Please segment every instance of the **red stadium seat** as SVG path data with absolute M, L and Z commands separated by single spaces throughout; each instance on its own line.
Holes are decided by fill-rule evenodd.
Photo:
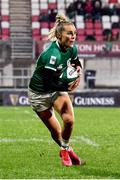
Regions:
M 49 23 L 47 22 L 40 22 L 40 27 L 43 28 L 48 28 L 49 27 Z
M 35 41 L 40 41 L 40 35 L 34 35 L 33 38 Z
M 113 34 L 119 33 L 120 32 L 120 28 L 113 28 L 112 31 Z
M 2 28 L 2 35 L 10 36 L 9 35 L 9 28 Z
M 32 21 L 39 21 L 39 16 L 37 15 L 33 15 L 32 17 Z
M 40 33 L 40 29 L 36 28 L 32 29 L 32 34 L 33 36 L 41 34 Z
M 102 35 L 103 33 L 103 29 L 95 29 L 95 35 Z
M 85 29 L 85 34 L 88 35 L 94 35 L 94 29 Z
M 80 35 L 84 35 L 85 33 L 85 29 L 82 29 L 78 28 L 77 31 L 78 37 Z
M 117 40 L 120 33 L 120 28 L 113 28 L 112 31 L 112 35 L 114 40 Z
M 94 28 L 94 24 L 91 22 L 85 22 L 85 28 L 89 29 L 93 29 Z
M 114 4 L 119 2 L 117 1 L 119 0 L 108 0 L 108 3 L 114 3 Z
M 2 21 L 9 21 L 9 16 L 7 15 L 2 15 L 1 18 Z
M 95 35 L 96 42 L 97 41 L 103 41 L 103 39 L 104 39 L 102 35 Z
M 57 4 L 55 3 L 48 3 L 48 9 L 57 9 Z
M 102 27 L 102 23 L 100 21 L 96 21 L 94 24 L 94 28 L 97 29 L 101 29 Z
M 2 36 L 1 34 L 1 39 L 4 40 L 8 40 L 9 38 L 9 36 L 4 34 Z
M 80 42 L 85 41 L 86 36 L 84 35 L 80 35 L 78 36 L 77 37 L 77 41 Z

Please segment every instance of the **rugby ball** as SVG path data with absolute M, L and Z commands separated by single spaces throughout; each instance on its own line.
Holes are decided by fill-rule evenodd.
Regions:
M 79 74 L 74 67 L 70 66 L 66 67 L 63 71 L 60 76 L 60 81 L 64 83 L 68 83 L 68 85 L 69 85 L 76 80 L 79 76 Z

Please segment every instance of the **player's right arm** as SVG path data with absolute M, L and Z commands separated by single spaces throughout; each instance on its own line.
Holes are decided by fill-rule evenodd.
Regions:
M 68 85 L 67 83 L 63 83 L 59 82 L 59 78 L 60 74 L 59 75 L 57 67 L 59 66 L 60 59 L 61 57 L 58 50 L 54 49 L 52 49 L 46 53 L 44 57 L 44 61 L 46 62 L 44 68 L 43 72 L 44 80 L 44 87 L 46 91 L 52 90 L 53 91 L 68 91 Z
M 59 76 L 56 75 L 56 71 L 49 69 L 45 68 L 47 69 L 44 69 L 44 86 L 46 91 L 52 90 L 55 91 L 68 91 L 68 84 L 66 83 L 60 83 L 59 80 Z

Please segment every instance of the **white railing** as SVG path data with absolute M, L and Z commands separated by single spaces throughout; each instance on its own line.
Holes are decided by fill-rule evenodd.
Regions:
M 107 77 L 101 76 L 97 77 L 97 76 L 95 77 L 87 77 L 87 81 L 85 83 L 84 81 L 85 87 L 85 89 L 95 88 L 97 87 L 103 87 L 101 88 L 106 87 L 104 88 L 110 87 L 114 87 L 112 88 L 116 87 L 120 88 L 120 76 L 105 76 Z M 32 76 L 1 76 L 0 74 L 0 89 L 7 88 L 11 88 L 18 89 L 27 88 L 29 83 L 30 77 Z M 94 82 L 89 82 L 92 80 Z M 95 87 L 94 86 L 95 84 Z
M 16 88 L 14 89 L 21 88 L 27 88 L 29 83 L 30 76 L 0 76 L 0 88 Z
M 86 82 L 86 88 L 88 89 L 92 87 L 92 88 L 99 87 L 106 87 L 104 88 L 108 87 L 112 87 L 110 88 L 114 87 L 113 88 L 117 87 L 120 88 L 120 76 L 115 75 L 107 76 L 108 75 L 104 76 L 100 75 L 102 76 L 97 77 L 99 76 L 91 77 L 87 77 Z

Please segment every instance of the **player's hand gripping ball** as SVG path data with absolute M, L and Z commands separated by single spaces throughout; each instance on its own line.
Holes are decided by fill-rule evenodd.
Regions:
M 73 66 L 69 66 L 65 68 L 60 76 L 60 81 L 64 83 L 67 83 L 69 85 L 73 83 L 79 76 L 79 74 L 76 69 L 76 68 L 73 67 Z

